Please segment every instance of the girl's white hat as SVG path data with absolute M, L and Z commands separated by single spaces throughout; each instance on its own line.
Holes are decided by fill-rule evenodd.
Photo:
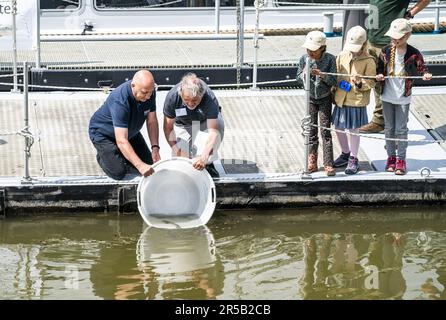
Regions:
M 354 52 L 359 52 L 361 49 L 363 45 L 367 40 L 367 34 L 365 29 L 360 26 L 353 26 L 348 32 L 346 37 L 346 41 L 344 46 L 344 50 Z
M 304 48 L 314 51 L 318 50 L 320 47 L 326 45 L 326 37 L 324 33 L 320 31 L 310 31 L 306 36 L 305 43 L 301 46 Z
M 400 39 L 408 33 L 412 31 L 412 27 L 410 23 L 407 19 L 401 18 L 393 20 L 389 29 L 385 34 L 385 35 L 390 37 L 394 39 Z

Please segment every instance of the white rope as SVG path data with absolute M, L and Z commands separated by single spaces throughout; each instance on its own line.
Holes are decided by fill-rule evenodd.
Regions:
M 27 127 L 24 127 L 18 131 L 6 131 L 0 132 L 0 136 L 8 136 L 19 135 L 25 137 L 27 137 L 33 141 L 34 141 L 34 136 L 29 130 L 29 126 L 25 126 Z
M 17 73 L 19 74 L 14 74 L 0 75 L 0 78 L 7 78 L 11 77 L 20 76 L 24 74 L 22 73 Z
M 69 90 L 88 91 L 104 91 L 104 89 L 98 88 L 91 88 L 73 87 L 55 86 L 36 85 L 28 85 L 28 87 L 33 88 L 50 88 L 62 90 Z
M 0 136 L 10 136 L 20 134 L 20 131 L 5 131 L 1 132 L 0 130 Z
M 89 91 L 101 91 L 106 92 L 114 90 L 114 88 L 107 87 L 101 88 L 69 87 L 65 86 L 33 85 L 27 85 L 31 88 L 40 88 L 49 89 L 66 90 Z M 218 87 L 225 88 L 229 87 L 252 86 L 254 82 L 247 82 L 249 83 L 244 83 L 236 84 L 238 83 L 226 84 L 208 84 L 209 87 Z M 289 83 L 297 81 L 294 78 L 293 79 L 277 80 L 258 82 L 255 84 L 260 85 Z M 389 79 L 393 78 L 412 79 L 422 79 L 422 76 L 386 76 L 383 78 Z M 351 77 L 356 76 L 352 74 L 321 72 L 321 74 L 327 75 L 340 76 Z M 170 89 L 176 85 L 158 85 L 157 88 L 165 88 Z M 376 80 L 374 76 L 356 75 L 361 78 L 374 79 Z M 446 75 L 440 75 L 438 76 L 432 76 L 432 79 L 446 78 Z M 0 82 L 0 85 L 12 86 L 15 84 L 9 83 Z M 19 86 L 23 86 L 23 84 L 16 84 Z
M 284 173 L 265 176 L 247 177 L 224 177 L 216 178 L 213 180 L 220 181 L 262 181 L 272 179 L 282 178 L 295 176 L 299 176 L 303 174 L 303 170 L 299 170 L 301 171 L 290 173 Z
M 341 76 L 350 77 L 357 76 L 361 78 L 369 79 L 373 79 L 376 80 L 376 76 L 356 75 L 351 74 L 333 73 L 325 72 L 321 72 L 321 74 L 337 76 Z M 397 75 L 399 76 L 386 76 L 383 78 L 388 79 L 393 79 L 397 78 L 406 79 L 421 79 L 424 77 L 422 76 L 401 76 Z M 446 78 L 446 75 L 440 75 L 438 76 L 432 76 L 432 79 Z
M 115 89 L 106 87 L 106 89 L 96 88 L 71 87 L 58 86 L 36 85 L 28 85 L 28 87 L 35 88 L 43 88 L 50 89 L 67 90 L 90 91 L 104 91 L 109 90 L 111 91 Z M 229 84 L 208 84 L 209 87 L 228 87 L 249 86 L 253 86 L 253 81 L 248 83 L 244 83 L 236 84 L 237 83 Z M 267 84 L 276 84 L 293 82 L 297 81 L 294 79 L 288 79 L 284 80 L 279 80 L 271 81 L 257 82 L 258 85 Z M 157 88 L 171 88 L 176 85 L 158 85 Z M 0 85 L 10 86 L 14 85 L 11 83 L 6 83 L 0 82 Z M 23 86 L 23 84 L 18 84 L 19 86 Z
M 411 139 L 388 138 L 375 136 L 373 136 L 369 135 L 371 134 L 364 134 L 346 131 L 333 128 L 329 128 L 309 123 L 308 125 L 322 129 L 327 130 L 334 132 L 344 133 L 348 135 L 351 135 L 370 139 L 381 140 L 398 141 L 405 142 L 426 143 L 426 144 L 433 143 L 446 143 L 446 140 L 433 140 Z M 302 126 L 308 124 L 303 121 L 308 117 L 305 117 L 301 120 Z
M 207 85 L 210 87 L 227 87 L 246 86 L 252 86 L 253 84 L 253 82 L 248 82 L 250 83 L 231 84 L 213 84 Z M 285 83 L 294 82 L 297 80 L 295 79 L 287 79 L 285 80 L 266 81 L 262 82 L 256 82 L 257 85 L 268 84 L 276 84 Z
M 51 89 L 68 90 L 87 91 L 100 91 L 113 90 L 113 88 L 109 88 L 107 87 L 103 89 L 99 88 L 93 88 L 73 87 L 55 86 L 35 85 L 28 85 L 28 87 L 35 88 L 46 88 Z M 0 82 L 0 85 L 10 86 L 14 86 L 13 85 L 12 83 L 6 83 Z M 24 84 L 16 84 L 19 86 L 24 86 Z

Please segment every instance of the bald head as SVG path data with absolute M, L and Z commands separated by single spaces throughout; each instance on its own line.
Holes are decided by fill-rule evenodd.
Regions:
M 140 70 L 135 73 L 134 77 L 133 77 L 131 85 L 133 94 L 137 101 L 145 102 L 150 98 L 154 90 L 155 83 L 152 73 L 147 70 Z

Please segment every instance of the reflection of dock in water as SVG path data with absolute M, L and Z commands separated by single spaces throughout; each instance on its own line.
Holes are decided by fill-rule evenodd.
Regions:
M 0 267 L 7 272 L 0 273 L 0 296 L 7 299 L 77 299 L 324 299 L 445 299 L 446 273 L 446 236 L 445 232 L 446 220 L 441 207 L 429 207 L 429 214 L 418 208 L 393 209 L 394 216 L 387 215 L 385 220 L 382 208 L 373 209 L 353 208 L 345 210 L 314 208 L 291 212 L 275 210 L 256 215 L 252 212 L 226 212 L 215 217 L 207 227 L 182 230 L 161 230 L 144 227 L 139 217 L 90 216 L 14 219 L 5 219 L 0 224 L 0 251 L 2 255 Z M 318 220 L 318 216 L 325 217 L 325 221 Z

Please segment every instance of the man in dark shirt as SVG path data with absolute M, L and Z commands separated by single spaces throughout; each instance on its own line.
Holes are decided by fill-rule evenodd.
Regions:
M 213 93 L 206 84 L 193 73 L 189 73 L 182 78 L 181 82 L 171 89 L 166 97 L 163 111 L 164 113 L 164 134 L 175 155 L 194 158 L 193 163 L 194 168 L 202 170 L 206 167 L 213 177 L 218 175 L 213 167 L 212 163 L 217 157 L 217 150 L 219 145 L 223 138 L 224 132 L 224 122 L 220 112 L 220 107 L 218 101 Z M 197 139 L 203 131 L 207 131 L 207 135 L 202 135 L 206 139 Z
M 89 130 L 90 139 L 97 150 L 97 161 L 107 175 L 116 180 L 122 180 L 126 173 L 139 174 L 146 176 L 151 175 L 153 171 L 151 164 L 160 160 L 158 124 L 156 116 L 156 104 L 155 83 L 152 74 L 146 70 L 141 70 L 134 74 L 133 79 L 122 84 L 111 93 L 104 103 L 93 115 L 90 121 Z M 152 151 L 151 153 L 140 131 L 146 121 Z
M 369 53 L 378 61 L 379 54 L 384 46 L 390 43 L 390 38 L 384 35 L 388 30 L 392 21 L 398 18 L 412 19 L 415 15 L 425 8 L 430 2 L 430 0 L 419 0 L 409 11 L 408 8 L 410 0 L 370 0 L 371 9 L 368 19 L 368 35 Z M 380 133 L 384 128 L 384 118 L 382 110 L 381 93 L 380 86 L 376 86 L 374 91 L 375 95 L 375 108 L 372 120 L 367 124 L 363 126 L 359 129 L 361 133 Z

